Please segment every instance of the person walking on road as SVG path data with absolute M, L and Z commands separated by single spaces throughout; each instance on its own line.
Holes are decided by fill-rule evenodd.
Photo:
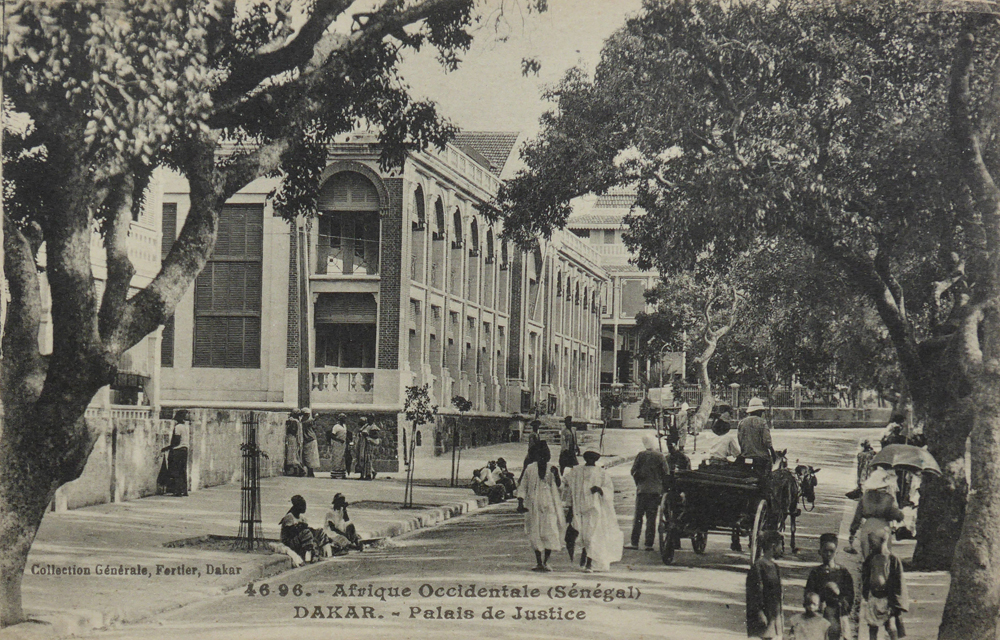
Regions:
M 585 572 L 598 571 L 607 571 L 612 563 L 620 561 L 622 557 L 622 533 L 619 527 L 613 503 L 614 488 L 607 470 L 595 465 L 602 455 L 596 450 L 586 450 L 583 455 L 586 464 L 571 469 L 565 476 L 563 492 L 565 504 L 572 510 L 572 527 L 578 531 L 581 550 L 580 562 Z
M 752 460 L 756 469 L 769 471 L 774 459 L 774 451 L 768 425 L 761 415 L 765 410 L 764 403 L 760 398 L 754 397 L 749 402 L 746 411 L 747 417 L 739 422 L 737 438 L 742 457 Z
M 572 468 L 579 464 L 577 456 L 580 454 L 575 427 L 573 425 L 573 417 L 568 415 L 565 418 L 565 423 L 561 433 L 561 437 L 559 461 L 560 472 L 565 474 L 567 468 Z
M 806 591 L 818 594 L 821 600 L 821 614 L 830 624 L 826 640 L 851 640 L 851 627 L 849 618 L 855 597 L 854 581 L 848 569 L 837 564 L 835 559 L 838 547 L 837 533 L 821 533 L 819 551 L 823 563 L 810 571 L 806 583 Z
M 561 481 L 557 467 L 549 465 L 551 453 L 546 443 L 538 441 L 529 455 L 534 460 L 524 470 L 522 479 L 518 487 L 517 494 L 526 511 L 525 520 L 525 531 L 535 555 L 536 561 L 533 571 L 547 572 L 552 570 L 547 563 L 552 552 L 563 548 L 566 526 L 560 494 Z
M 642 439 L 645 448 L 637 454 L 631 469 L 631 474 L 636 485 L 636 501 L 631 534 L 631 542 L 627 549 L 638 549 L 643 518 L 646 520 L 645 550 L 653 550 L 654 542 L 656 537 L 657 513 L 662 493 L 669 473 L 665 457 L 656 448 L 654 438 L 650 435 L 644 435 Z
M 315 470 L 319 468 L 320 464 L 318 442 L 315 427 L 315 422 L 312 416 L 310 408 L 306 407 L 299 410 L 299 418 L 301 426 L 302 438 L 303 460 L 307 477 L 315 477 Z
M 346 414 L 341 413 L 337 415 L 336 420 L 331 430 L 329 438 L 331 450 L 331 478 L 336 479 L 342 479 L 346 477 L 347 470 L 346 463 L 347 441 Z
M 909 603 L 902 564 L 898 557 L 892 554 L 889 547 L 889 535 L 887 530 L 874 530 L 869 533 L 868 543 L 872 551 L 863 563 L 861 571 L 862 591 L 861 621 L 868 625 L 870 640 L 877 640 L 879 627 L 884 627 L 890 640 L 905 637 L 905 629 L 902 622 L 902 614 L 908 610 Z
M 873 552 L 869 545 L 870 533 L 876 531 L 884 531 L 888 534 L 892 521 L 903 521 L 904 514 L 898 507 L 894 492 L 896 488 L 896 474 L 891 469 L 879 466 L 873 471 L 863 486 L 864 492 L 855 510 L 855 514 L 850 527 L 850 542 L 852 548 L 847 550 L 852 553 L 855 536 L 859 536 L 863 560 Z
M 781 557 L 780 549 L 783 545 L 783 538 L 777 531 L 766 530 L 760 536 L 763 555 L 753 564 L 746 578 L 746 616 L 747 636 L 752 637 L 774 639 L 782 638 L 784 627 L 782 603 L 782 588 L 780 570 L 774 559 Z

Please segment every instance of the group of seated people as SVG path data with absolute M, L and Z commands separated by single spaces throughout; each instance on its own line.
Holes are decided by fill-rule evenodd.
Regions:
M 487 465 L 473 472 L 471 487 L 476 495 L 487 496 L 491 505 L 502 502 L 513 497 L 517 488 L 517 483 L 513 474 L 508 470 L 506 460 L 501 457 L 494 461 L 489 461 Z
M 363 543 L 347 513 L 348 502 L 342 493 L 337 493 L 332 500 L 331 508 L 327 511 L 320 528 L 310 527 L 305 517 L 307 507 L 305 499 L 300 495 L 296 495 L 291 498 L 291 508 L 279 522 L 281 529 L 281 544 L 283 548 L 278 549 L 290 557 L 294 567 L 334 556 L 347 554 L 349 549 L 363 551 Z

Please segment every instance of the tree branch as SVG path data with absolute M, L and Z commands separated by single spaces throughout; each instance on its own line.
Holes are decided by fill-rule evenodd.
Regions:
M 951 84 L 948 100 L 952 135 L 958 148 L 959 159 L 963 167 L 962 173 L 970 190 L 977 210 L 981 216 L 989 267 L 982 276 L 983 280 L 976 283 L 979 296 L 983 298 L 993 297 L 997 292 L 1000 267 L 1000 192 L 983 158 L 981 143 L 981 132 L 974 128 L 971 110 L 970 77 L 973 64 L 975 38 L 972 32 L 973 23 L 969 22 L 955 46 Z M 994 73 L 991 97 L 1000 92 L 997 86 L 1000 78 Z
M 225 180 L 215 168 L 214 160 L 215 140 L 193 140 L 177 154 L 181 159 L 179 165 L 189 182 L 191 206 L 177 240 L 161 266 L 160 271 L 150 284 L 126 302 L 119 325 L 108 341 L 109 347 L 120 353 L 133 345 L 165 322 L 193 280 L 203 268 L 215 244 L 219 210 L 227 197 Z
M 38 335 L 42 312 L 40 285 L 35 259 L 37 249 L 11 219 L 4 213 L 4 274 L 7 280 L 11 297 L 7 310 L 2 341 L 3 358 L 0 379 L 3 403 L 9 406 L 13 404 L 15 395 L 32 402 L 40 392 L 45 370 L 45 359 L 39 352 Z
M 242 99 L 246 93 L 254 89 L 262 82 L 279 74 L 297 69 L 306 64 L 314 56 L 314 48 L 334 21 L 352 4 L 352 0 L 317 0 L 312 14 L 290 41 L 286 40 L 282 43 L 272 41 L 257 50 L 254 54 L 235 64 L 233 70 L 227 79 L 213 91 L 213 103 L 223 104 Z
M 107 269 L 107 280 L 98 315 L 98 326 L 101 337 L 105 339 L 112 334 L 120 321 L 135 270 L 128 254 L 128 244 L 133 210 L 137 202 L 141 200 L 142 194 L 149 180 L 150 170 L 136 167 L 122 175 L 112 189 L 105 206 L 108 212 L 104 239 Z

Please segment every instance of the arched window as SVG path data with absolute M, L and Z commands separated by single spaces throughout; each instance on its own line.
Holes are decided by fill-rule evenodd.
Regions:
M 480 245 L 478 221 L 474 218 L 471 223 L 470 236 L 470 257 L 480 257 Z
M 438 197 L 435 201 L 435 219 L 434 240 L 444 240 L 445 236 L 445 219 L 442 200 Z
M 494 238 L 493 229 L 489 228 L 487 232 L 486 243 L 486 264 L 492 264 L 495 262 L 494 243 Z
M 317 207 L 320 213 L 317 249 L 317 274 L 362 274 L 373 275 L 378 273 L 380 222 L 379 215 L 380 201 L 376 187 L 367 177 L 353 171 L 343 171 L 332 176 L 323 184 L 317 199 Z
M 453 215 L 454 233 L 452 247 L 456 249 L 463 247 L 463 237 L 462 219 L 460 210 L 456 207 Z
M 426 219 L 425 212 L 424 193 L 422 187 L 418 185 L 414 192 L 414 214 L 413 229 L 416 231 L 420 231 L 426 229 Z
M 419 184 L 415 189 L 413 195 L 413 216 L 410 249 L 411 253 L 411 278 L 418 282 L 425 282 L 425 250 L 426 236 L 425 231 L 426 227 L 425 200 L 423 188 Z
M 442 202 L 440 198 L 436 198 L 434 205 L 434 228 L 432 236 L 433 242 L 431 260 L 429 265 L 431 286 L 440 289 L 444 289 L 445 267 L 445 255 L 444 242 L 446 234 L 445 229 L 445 216 Z

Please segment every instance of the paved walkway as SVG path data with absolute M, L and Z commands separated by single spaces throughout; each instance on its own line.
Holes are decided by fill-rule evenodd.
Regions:
M 233 552 L 225 542 L 193 547 L 163 546 L 172 542 L 216 536 L 235 536 L 239 527 L 240 487 L 230 485 L 199 491 L 186 498 L 158 497 L 47 514 L 34 544 L 23 583 L 25 608 L 33 618 L 50 623 L 21 625 L 0 632 L 2 640 L 61 636 L 120 622 L 151 618 L 166 611 L 213 597 L 286 570 L 291 564 L 285 555 Z M 445 519 L 480 509 L 484 501 L 467 489 L 436 486 L 447 483 L 451 468 L 450 456 L 417 460 L 416 510 L 402 510 L 403 473 L 382 476 L 371 482 L 322 478 L 270 478 L 262 482 L 263 534 L 275 540 L 279 534 L 278 521 L 287 509 L 290 496 L 301 493 L 309 505 L 306 516 L 318 525 L 334 493 L 343 492 L 353 505 L 349 513 L 364 538 L 382 538 L 437 524 Z M 845 469 L 844 458 L 853 455 L 854 444 L 863 432 L 856 430 L 824 430 L 821 437 L 814 431 L 775 431 L 774 438 L 778 448 L 789 447 L 791 458 L 822 467 L 820 492 L 827 507 L 844 509 L 840 521 L 844 543 L 851 504 L 839 497 L 852 487 L 853 479 Z M 934 638 L 949 583 L 947 573 L 908 573 L 913 607 L 907 619 L 909 638 Z M 523 442 L 481 448 L 463 452 L 460 477 L 466 479 L 488 460 L 505 457 L 516 474 L 527 448 Z M 641 447 L 641 436 L 651 431 L 607 431 L 604 443 L 606 464 L 628 463 Z M 782 563 L 814 562 L 814 535 L 805 535 L 801 545 L 808 550 L 805 555 Z M 905 560 L 912 552 L 912 542 L 895 546 Z M 705 448 L 710 440 L 699 437 L 698 450 Z M 786 596 L 796 591 L 791 580 Z M 89 575 L 66 575 L 86 570 Z M 615 471 L 627 477 L 627 469 Z M 134 570 L 145 575 L 127 575 Z

